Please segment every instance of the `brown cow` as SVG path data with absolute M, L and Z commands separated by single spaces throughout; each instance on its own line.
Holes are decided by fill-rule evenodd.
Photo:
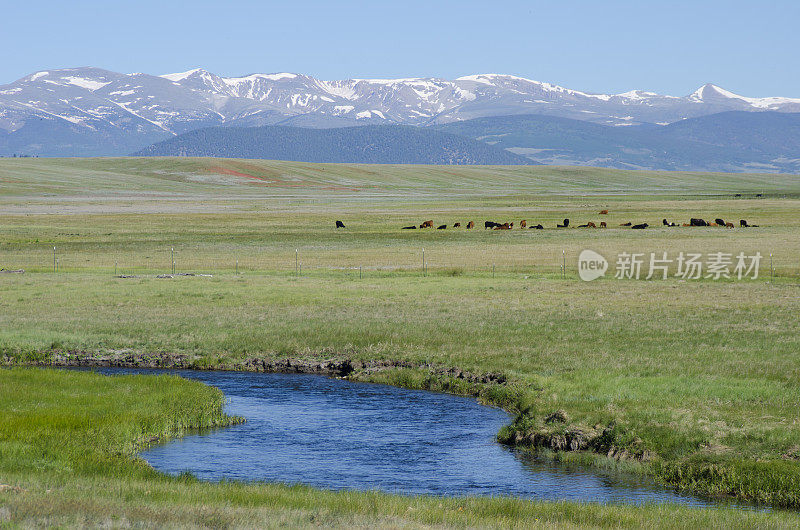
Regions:
M 589 222 L 588 224 L 588 228 L 597 228 L 596 224 L 593 222 Z
M 600 228 L 607 228 L 607 225 L 605 221 L 601 221 L 603 222 L 600 222 Z
M 632 223 L 630 222 L 625 222 L 627 223 L 623 223 L 618 226 L 632 226 Z
M 513 222 L 511 223 L 505 223 L 494 227 L 494 230 L 509 230 L 514 227 L 513 226 Z
M 606 215 L 610 212 L 606 209 L 599 211 L 599 214 L 604 215 Z
M 460 222 L 455 222 L 457 223 L 454 223 L 453 227 L 456 228 L 460 227 L 461 226 Z
M 711 227 L 715 227 L 720 226 L 715 222 L 709 222 L 707 226 Z
M 420 226 L 420 228 L 432 228 L 433 226 L 433 220 L 427 220 L 429 221 L 424 221 Z
M 466 229 L 470 229 L 474 228 L 474 223 L 473 221 L 469 221 L 466 226 Z
M 520 224 L 520 228 L 526 228 L 527 224 L 527 222 L 526 220 L 522 220 Z
M 734 224 L 731 222 L 726 222 L 725 227 L 730 228 L 734 228 Z

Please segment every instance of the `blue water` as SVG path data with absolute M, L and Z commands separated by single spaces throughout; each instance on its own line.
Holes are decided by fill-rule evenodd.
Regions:
M 508 449 L 495 441 L 496 432 L 510 419 L 502 410 L 479 405 L 475 400 L 432 392 L 408 390 L 382 385 L 350 382 L 321 376 L 211 371 L 97 369 L 106 374 L 168 372 L 221 388 L 228 399 L 225 412 L 247 418 L 244 424 L 193 435 L 142 451 L 141 456 L 157 470 L 173 474 L 189 471 L 202 480 L 231 480 L 300 483 L 326 489 L 378 490 L 403 494 L 517 496 L 534 499 L 620 503 L 666 502 L 702 506 L 715 503 L 658 486 L 644 476 L 611 473 L 536 459 L 525 453 Z

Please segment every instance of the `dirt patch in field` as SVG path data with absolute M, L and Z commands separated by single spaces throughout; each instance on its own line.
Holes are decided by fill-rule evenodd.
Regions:
M 291 180 L 286 179 L 282 174 L 277 171 L 257 166 L 252 164 L 240 163 L 233 168 L 216 165 L 208 167 L 208 171 L 219 174 L 237 177 L 250 180 L 249 184 L 256 185 L 286 188 L 313 188 L 326 190 L 343 191 L 360 191 L 360 188 L 329 184 L 324 184 L 303 179 Z M 317 168 L 308 167 L 309 170 L 317 170 Z

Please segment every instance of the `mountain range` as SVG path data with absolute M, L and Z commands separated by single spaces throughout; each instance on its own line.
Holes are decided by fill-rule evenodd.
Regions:
M 513 122 L 513 116 L 540 116 L 565 134 L 560 118 L 580 122 L 577 127 L 605 126 L 596 134 L 608 135 L 624 143 L 646 129 L 731 111 L 771 114 L 800 112 L 800 99 L 778 97 L 756 98 L 741 96 L 708 83 L 691 94 L 679 97 L 636 90 L 619 94 L 593 94 L 514 76 L 494 74 L 470 75 L 451 80 L 433 78 L 321 80 L 306 75 L 286 73 L 256 74 L 239 77 L 222 77 L 201 69 L 159 76 L 140 73 L 126 74 L 89 67 L 40 71 L 0 87 L 0 154 L 8 155 L 14 153 L 45 156 L 98 156 L 127 154 L 186 132 L 209 127 L 251 127 L 274 125 L 314 128 L 338 128 L 356 125 L 398 124 L 432 128 L 440 127 L 443 132 L 459 134 L 460 124 L 480 119 L 496 119 L 495 125 Z M 587 154 L 574 158 L 570 145 L 532 144 L 510 145 L 507 139 L 494 144 L 541 163 L 576 161 L 601 166 L 616 155 L 599 151 L 590 159 Z M 660 167 L 644 152 L 635 166 Z M 540 136 L 541 130 L 532 130 L 527 140 Z M 742 170 L 741 162 L 733 162 L 730 170 Z M 638 149 L 642 147 L 619 145 L 615 149 Z M 636 133 L 621 132 L 638 126 Z M 784 170 L 779 163 L 773 170 Z M 494 130 L 493 136 L 506 132 Z

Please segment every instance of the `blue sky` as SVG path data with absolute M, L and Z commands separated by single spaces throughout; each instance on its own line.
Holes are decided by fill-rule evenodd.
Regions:
M 585 91 L 611 93 L 640 89 L 685 96 L 707 81 L 743 95 L 800 97 L 800 30 L 800 1 L 574 1 L 406 1 L 270 2 L 260 1 L 180 2 L 142 0 L 135 2 L 29 0 L 3 3 L 0 24 L 0 85 L 38 70 L 89 65 L 122 72 L 168 73 L 201 67 L 224 76 L 285 71 L 310 74 L 322 78 L 435 76 L 449 78 L 475 73 L 509 73 Z

